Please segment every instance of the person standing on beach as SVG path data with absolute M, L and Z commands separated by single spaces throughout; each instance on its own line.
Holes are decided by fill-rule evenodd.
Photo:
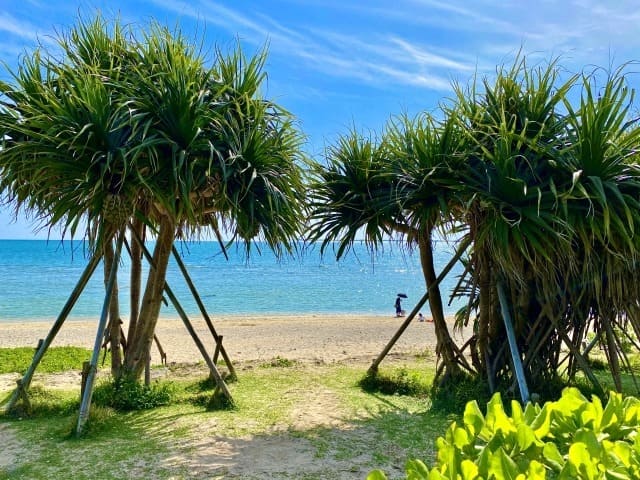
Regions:
M 396 313 L 396 317 L 401 317 L 402 315 L 401 299 L 399 295 L 396 299 L 395 304 Z

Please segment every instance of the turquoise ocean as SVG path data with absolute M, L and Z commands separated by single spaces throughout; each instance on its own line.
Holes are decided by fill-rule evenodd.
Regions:
M 222 315 L 359 314 L 393 315 L 396 294 L 402 292 L 409 297 L 403 301 L 403 309 L 410 311 L 426 291 L 417 253 L 410 253 L 393 242 L 374 253 L 369 252 L 363 243 L 359 243 L 338 262 L 330 246 L 321 256 L 319 247 L 310 246 L 294 257 L 277 258 L 265 245 L 256 244 L 248 260 L 243 249 L 232 246 L 228 251 L 229 259 L 225 259 L 218 242 L 192 242 L 176 244 L 210 316 Z M 86 246 L 82 241 L 0 240 L 0 322 L 52 320 L 57 317 L 87 264 Z M 103 271 L 100 265 L 68 318 L 82 319 L 99 317 L 104 299 Z M 199 315 L 199 311 L 177 266 L 172 260 L 166 280 L 188 314 Z M 125 318 L 128 311 L 129 264 L 126 259 L 122 261 L 119 278 L 121 310 Z M 435 243 L 437 272 L 441 270 L 453 256 L 453 248 L 444 241 Z M 462 268 L 458 263 L 442 285 L 443 298 L 455 287 Z M 178 317 L 171 305 L 162 307 L 161 316 Z M 445 301 L 446 312 L 451 315 L 460 307 L 460 303 L 447 306 Z M 429 314 L 426 306 L 422 313 Z

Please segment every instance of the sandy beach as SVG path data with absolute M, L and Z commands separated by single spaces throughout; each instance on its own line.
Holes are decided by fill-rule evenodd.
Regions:
M 259 316 L 246 317 L 226 316 L 212 318 L 216 332 L 223 337 L 223 344 L 233 362 L 268 360 L 277 357 L 311 363 L 317 362 L 326 363 L 349 360 L 365 361 L 372 360 L 379 354 L 398 329 L 404 319 L 390 316 L 358 315 L 319 315 Z M 202 357 L 181 320 L 164 318 L 159 321 L 156 332 L 169 362 L 184 363 L 199 362 Z M 22 322 L 0 323 L 0 347 L 36 346 L 39 339 L 46 336 L 54 320 L 50 322 Z M 395 355 L 413 354 L 434 348 L 435 342 L 433 323 L 414 320 L 390 352 Z M 91 348 L 95 340 L 97 320 L 66 321 L 53 343 L 53 346 L 73 345 Z M 214 348 L 213 338 L 203 319 L 195 318 L 192 322 L 198 334 L 211 354 Z M 159 363 L 161 357 L 155 344 L 152 350 L 152 363 Z

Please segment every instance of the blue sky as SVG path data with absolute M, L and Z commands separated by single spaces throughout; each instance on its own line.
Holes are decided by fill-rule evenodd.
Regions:
M 498 64 L 509 63 L 521 48 L 531 59 L 547 59 L 560 55 L 562 65 L 572 72 L 599 66 L 606 67 L 640 59 L 640 6 L 637 1 L 575 0 L 560 1 L 540 0 L 536 2 L 500 0 L 400 0 L 386 1 L 284 0 L 280 1 L 146 0 L 79 1 L 67 0 L 0 0 L 0 61 L 15 69 L 21 55 L 27 54 L 37 43 L 53 47 L 52 35 L 71 26 L 79 14 L 89 18 L 98 9 L 109 19 L 119 15 L 124 22 L 144 24 L 153 18 L 170 26 L 179 26 L 185 34 L 204 38 L 204 46 L 232 47 L 238 39 L 247 53 L 269 44 L 267 96 L 276 100 L 294 114 L 308 138 L 306 150 L 321 159 L 324 147 L 353 126 L 365 132 L 379 132 L 391 115 L 435 110 L 439 102 L 451 96 L 451 80 L 466 82 L 475 74 L 490 75 Z M 33 233 L 33 223 L 22 217 L 14 222 L 12 212 L 0 209 L 0 238 L 46 238 L 47 232 Z M 0 78 L 9 79 L 6 69 L 0 69 Z

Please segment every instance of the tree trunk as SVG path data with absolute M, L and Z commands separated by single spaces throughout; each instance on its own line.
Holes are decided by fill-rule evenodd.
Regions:
M 140 296 L 142 285 L 142 249 L 139 243 L 136 239 L 138 238 L 144 241 L 144 223 L 136 217 L 131 226 L 132 231 L 131 240 L 131 260 L 130 283 L 130 313 L 127 339 L 135 339 L 140 306 Z
M 609 368 L 611 372 L 617 392 L 621 392 L 622 388 L 620 364 L 618 356 L 618 352 L 612 325 L 613 321 L 610 315 L 602 317 L 601 321 L 604 327 L 605 332 L 607 355 L 609 363 Z
M 491 318 L 491 285 L 490 268 L 481 249 L 477 248 L 474 253 L 476 257 L 475 268 L 478 279 L 479 311 L 478 318 L 477 333 L 478 339 L 477 344 L 479 351 L 479 358 L 484 366 L 491 391 L 495 390 L 495 373 L 492 367 L 492 353 L 490 347 L 490 337 L 489 330 Z
M 421 263 L 426 284 L 429 294 L 429 304 L 434 323 L 434 327 L 437 342 L 436 351 L 442 360 L 444 365 L 443 380 L 452 375 L 456 375 L 460 373 L 460 368 L 457 362 L 457 354 L 454 342 L 450 335 L 444 314 L 440 290 L 436 280 L 437 278 L 434 265 L 431 234 L 430 232 L 418 241 Z
M 122 365 L 122 359 L 120 347 L 121 338 L 120 334 L 121 328 L 121 324 L 119 304 L 119 297 L 117 277 L 117 273 L 113 284 L 111 297 L 109 300 L 109 329 L 105 336 L 108 337 L 108 341 L 111 351 L 111 374 L 115 379 L 119 376 Z M 106 286 L 109 280 L 109 276 L 115 260 L 115 255 L 113 245 L 111 241 L 107 241 L 103 243 L 104 255 L 104 281 Z
M 159 232 L 157 237 L 152 260 L 143 298 L 134 337 L 129 339 L 129 346 L 125 360 L 125 368 L 127 376 L 139 380 L 144 370 L 146 359 L 152 343 L 162 301 L 168 263 L 172 250 L 175 233 L 175 222 L 167 216 L 163 216 L 160 221 Z

